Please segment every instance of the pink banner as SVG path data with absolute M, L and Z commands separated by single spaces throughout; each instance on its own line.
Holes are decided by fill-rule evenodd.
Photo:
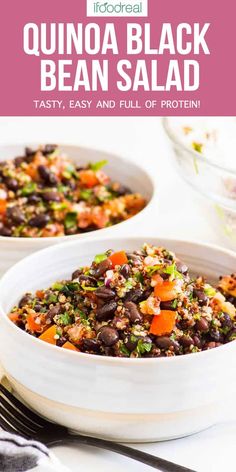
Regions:
M 195 2 L 188 0 L 130 0 L 118 1 L 68 0 L 64 2 L 55 1 L 9 0 L 2 7 L 0 22 L 1 71 L 0 82 L 0 115 L 5 116 L 61 116 L 134 115 L 138 116 L 193 115 L 235 115 L 235 85 L 236 73 L 235 50 L 235 0 L 216 1 L 208 0 Z

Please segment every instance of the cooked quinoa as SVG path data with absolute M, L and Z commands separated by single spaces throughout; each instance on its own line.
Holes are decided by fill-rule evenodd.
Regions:
M 69 235 L 108 227 L 128 219 L 136 214 L 145 207 L 147 201 L 138 193 L 134 193 L 120 182 L 113 182 L 102 169 L 108 161 L 94 162 L 82 167 L 74 163 L 72 159 L 61 153 L 57 145 L 46 145 L 36 150 L 26 148 L 25 155 L 8 161 L 0 162 L 0 236 L 11 237 L 49 237 Z
M 124 251 L 116 252 L 109 250 L 105 253 L 97 255 L 90 266 L 81 267 L 73 272 L 71 279 L 55 282 L 50 288 L 37 291 L 33 294 L 27 292 L 8 316 L 18 326 L 33 336 L 60 347 L 92 354 L 119 357 L 154 357 L 173 356 L 197 352 L 217 347 L 236 339 L 236 275 L 221 277 L 218 288 L 211 285 L 201 276 L 191 277 L 187 266 L 172 252 L 164 248 L 144 244 L 141 250 L 130 253 Z

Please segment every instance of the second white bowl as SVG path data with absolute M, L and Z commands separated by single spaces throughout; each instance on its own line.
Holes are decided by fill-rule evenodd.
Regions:
M 6 373 L 16 390 L 35 410 L 57 422 L 61 423 L 87 434 L 123 441 L 150 441 L 168 439 L 193 433 L 213 424 L 219 420 L 219 403 L 227 400 L 227 395 L 236 391 L 236 341 L 208 351 L 169 358 L 128 359 L 99 356 L 69 351 L 50 345 L 31 336 L 18 328 L 8 319 L 7 314 L 25 292 L 47 287 L 52 282 L 70 276 L 73 270 L 92 261 L 95 254 L 104 252 L 107 248 L 133 250 L 138 249 L 143 243 L 145 239 L 136 237 L 81 242 L 77 241 L 52 247 L 34 254 L 21 261 L 8 271 L 0 281 L 0 358 Z M 221 274 L 234 272 L 236 265 L 236 253 L 206 245 L 181 241 L 156 239 L 147 237 L 146 242 L 163 245 L 177 253 L 180 259 L 184 260 L 194 272 L 206 275 L 210 281 Z

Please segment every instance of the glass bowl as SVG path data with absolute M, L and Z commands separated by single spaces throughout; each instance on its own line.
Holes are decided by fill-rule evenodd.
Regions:
M 227 238 L 228 243 L 236 250 L 236 168 L 231 164 L 224 165 L 224 154 L 221 159 L 215 159 L 211 156 L 210 158 L 191 147 L 183 141 L 176 131 L 176 123 L 181 123 L 182 118 L 178 117 L 168 118 L 166 117 L 162 120 L 164 129 L 170 140 L 175 153 L 175 160 L 177 168 L 183 179 L 194 189 L 212 203 L 215 220 L 220 230 Z M 198 117 L 190 117 L 196 126 Z M 235 123 L 235 133 L 234 140 L 236 137 L 236 120 Z M 236 152 L 234 147 L 235 159 L 236 162 Z M 198 143 L 194 143 L 194 147 L 197 147 Z M 190 118 L 186 118 L 186 123 Z M 225 152 L 229 152 L 226 147 Z M 227 124 L 227 118 L 225 118 Z

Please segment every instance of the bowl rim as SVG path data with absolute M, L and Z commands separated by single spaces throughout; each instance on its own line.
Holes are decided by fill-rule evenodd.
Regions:
M 71 351 L 42 341 L 32 336 L 19 328 L 9 319 L 2 306 L 0 298 L 0 318 L 8 325 L 9 329 L 14 330 L 15 334 L 22 337 L 22 340 L 28 340 L 32 347 L 35 345 L 42 351 L 46 349 L 53 354 L 58 355 L 58 362 L 60 359 L 59 355 L 63 357 L 68 356 L 78 356 L 83 361 L 91 363 L 98 363 L 107 365 L 132 365 L 139 366 L 143 364 L 158 364 L 178 362 L 182 363 L 191 361 L 189 359 L 195 359 L 200 361 L 203 357 L 212 356 L 212 352 L 221 350 L 222 353 L 232 349 L 233 344 L 236 349 L 236 344 L 232 341 L 216 348 L 195 353 L 184 354 L 179 356 L 175 356 L 155 358 L 129 358 L 102 356 L 80 352 Z M 180 243 L 184 245 L 192 244 L 198 247 L 203 247 L 207 250 L 212 249 L 219 252 L 223 255 L 227 255 L 236 259 L 236 254 L 233 250 L 227 249 L 217 245 L 193 240 L 185 240 L 165 237 L 161 235 L 160 239 L 165 240 L 167 244 Z M 48 247 L 35 252 L 22 259 L 12 266 L 0 279 L 0 286 L 5 277 L 27 261 L 41 254 L 45 254 L 68 248 L 68 243 L 64 243 Z M 148 238 L 153 239 L 153 237 L 133 236 L 135 237 L 117 236 L 115 235 L 114 239 L 127 242 L 135 240 L 138 244 L 142 241 L 148 241 Z M 96 243 L 107 242 L 111 241 L 111 237 L 102 238 L 96 239 Z M 84 241 L 70 241 L 70 246 L 83 245 Z M 92 244 L 93 240 L 88 240 L 87 243 Z
M 191 149 L 179 139 L 177 134 L 173 131 L 171 126 L 170 123 L 170 118 L 175 118 L 172 116 L 170 117 L 163 117 L 162 120 L 162 124 L 165 131 L 170 140 L 185 151 L 189 153 L 193 158 L 197 158 L 202 162 L 218 170 L 233 174 L 233 176 L 236 176 L 236 170 L 230 167 L 226 167 L 222 165 L 220 165 L 217 161 L 213 159 L 209 160 L 204 154 L 198 152 L 193 149 Z
M 151 195 L 145 207 L 135 215 L 128 219 L 109 227 L 98 229 L 91 231 L 87 231 L 83 233 L 78 233 L 74 235 L 68 235 L 52 237 L 12 237 L 0 236 L 0 241 L 10 242 L 10 244 L 24 244 L 28 243 L 35 244 L 42 242 L 49 243 L 53 241 L 60 243 L 80 239 L 99 234 L 102 232 L 109 230 L 122 224 L 128 223 L 140 215 L 143 215 L 150 207 L 158 193 L 157 189 L 157 185 L 152 173 L 142 165 L 129 159 L 128 157 L 95 147 L 81 146 L 78 144 L 59 142 L 58 147 L 72 147 L 86 151 L 95 151 L 103 153 L 105 157 L 107 156 L 113 157 L 122 163 L 120 164 L 125 167 L 127 163 L 130 164 L 135 168 L 140 170 L 149 181 L 151 193 Z M 23 142 L 13 143 L 4 142 L 0 144 L 0 152 L 2 147 L 33 146 L 40 146 L 36 141 L 28 143 Z

